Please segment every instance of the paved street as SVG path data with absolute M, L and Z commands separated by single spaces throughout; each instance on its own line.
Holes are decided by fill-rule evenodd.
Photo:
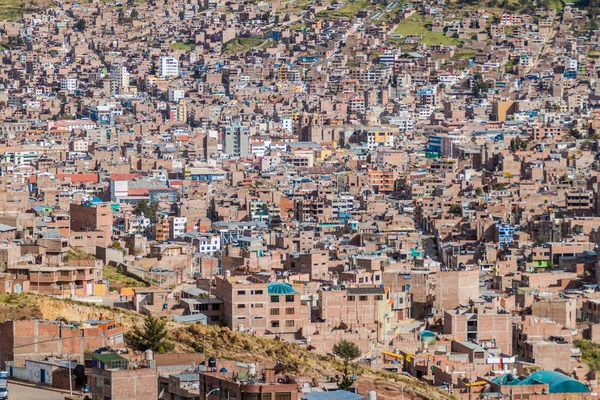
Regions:
M 9 383 L 9 400 L 64 400 L 64 395 L 57 392 L 28 387 L 29 386 L 23 386 L 12 383 Z

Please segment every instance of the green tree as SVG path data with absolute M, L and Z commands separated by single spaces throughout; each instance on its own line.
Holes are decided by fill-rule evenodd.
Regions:
M 179 16 L 180 20 L 182 20 L 183 21 L 185 17 L 185 10 L 184 12 L 183 10 L 179 12 Z
M 131 18 L 133 19 L 137 19 L 139 14 L 137 10 L 135 9 L 133 9 L 130 14 Z
M 135 347 L 139 350 L 144 351 L 148 349 L 159 353 L 163 353 L 171 350 L 175 346 L 167 339 L 168 333 L 164 320 L 154 317 L 149 316 L 145 320 L 142 328 L 135 326 L 132 333 L 132 337 Z
M 448 212 L 455 215 L 461 215 L 462 211 L 462 207 L 460 204 L 456 203 L 453 203 L 449 208 Z
M 152 223 L 156 223 L 158 219 L 158 203 L 150 203 L 146 200 L 142 200 L 135 204 L 134 214 L 138 216 L 142 215 L 150 219 Z
M 342 359 L 344 363 L 344 376 L 341 382 L 338 383 L 339 388 L 343 390 L 347 390 L 351 387 L 353 383 L 352 379 L 348 375 L 348 367 L 351 361 L 355 359 L 360 356 L 361 352 L 357 345 L 353 343 L 346 340 L 342 340 L 333 346 L 333 353 Z
M 477 187 L 475 191 L 476 196 L 478 196 L 478 197 L 483 195 L 483 191 L 481 187 Z
M 118 240 L 114 240 L 111 245 L 110 247 L 114 249 L 121 250 L 123 250 L 123 248 Z
M 473 93 L 475 97 L 480 98 L 484 98 L 491 87 L 491 83 L 484 80 L 481 74 L 478 73 L 474 75 L 472 84 L 471 88 Z
M 86 28 L 86 21 L 83 19 L 79 19 L 75 26 L 78 31 L 84 31 Z

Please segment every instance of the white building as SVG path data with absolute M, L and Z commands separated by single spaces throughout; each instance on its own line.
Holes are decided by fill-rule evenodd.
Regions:
M 210 254 L 221 250 L 221 240 L 220 235 L 210 234 L 204 235 L 199 235 L 194 238 L 193 243 L 196 247 L 196 252 L 202 254 Z
M 170 233 L 171 239 L 174 239 L 180 237 L 184 234 L 186 233 L 187 219 L 187 217 L 173 217 L 170 221 Z
M 125 88 L 129 86 L 130 80 L 130 76 L 128 72 L 126 67 L 118 63 L 111 64 L 110 73 L 110 81 L 111 89 L 110 87 L 112 93 L 118 93 L 120 88 Z
M 176 103 L 177 103 L 182 99 L 185 97 L 185 90 L 183 89 L 173 88 L 169 88 L 168 91 L 169 102 Z
M 142 216 L 134 218 L 127 219 L 127 225 L 125 228 L 128 234 L 138 234 L 145 235 L 147 231 L 151 225 L 151 221 L 149 218 Z
M 164 78 L 171 77 L 175 77 L 179 75 L 178 64 L 178 60 L 172 57 L 164 56 L 160 58 L 159 69 L 159 73 L 160 77 Z
M 78 83 L 77 79 L 73 78 L 64 78 L 62 79 L 61 80 L 61 89 L 62 91 L 73 92 L 78 89 Z
M 287 117 L 285 117 L 281 118 L 281 121 L 283 129 L 287 130 L 290 134 L 293 134 L 293 120 L 291 116 Z

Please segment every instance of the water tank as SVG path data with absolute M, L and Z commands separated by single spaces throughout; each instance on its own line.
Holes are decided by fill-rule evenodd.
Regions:
M 252 377 L 256 376 L 256 365 L 255 363 L 251 363 L 249 364 L 248 365 L 248 376 Z
M 367 400 L 377 400 L 377 394 L 375 390 L 370 390 L 368 393 Z
M 216 368 L 216 359 L 214 357 L 210 357 L 208 360 L 208 367 L 211 368 Z
M 153 352 L 151 349 L 147 349 L 144 353 L 144 356 L 146 361 L 150 361 L 154 359 Z
M 226 278 L 230 278 L 231 276 L 231 272 L 230 270 L 226 270 L 225 272 L 225 276 Z

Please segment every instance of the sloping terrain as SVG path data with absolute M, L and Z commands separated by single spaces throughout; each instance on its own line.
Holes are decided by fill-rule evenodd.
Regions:
M 300 377 L 317 378 L 339 374 L 343 369 L 342 363 L 333 356 L 323 356 L 310 352 L 296 344 L 268 339 L 232 331 L 227 328 L 215 326 L 187 325 L 169 322 L 170 339 L 175 343 L 175 352 L 201 352 L 206 349 L 206 354 L 219 358 L 247 362 L 251 360 L 259 363 L 281 361 L 292 374 Z M 58 319 L 79 323 L 87 319 L 112 319 L 128 327 L 139 324 L 143 321 L 143 317 L 135 313 L 112 307 L 92 305 L 71 300 L 26 294 L 0 296 L 0 317 L 18 312 L 22 319 L 28 316 L 54 320 Z M 378 371 L 363 367 L 357 367 L 353 369 L 357 376 L 357 384 L 361 392 L 371 389 L 378 389 L 378 399 L 389 400 L 401 398 L 402 390 L 406 399 L 448 399 L 452 397 L 417 380 L 406 376 Z

